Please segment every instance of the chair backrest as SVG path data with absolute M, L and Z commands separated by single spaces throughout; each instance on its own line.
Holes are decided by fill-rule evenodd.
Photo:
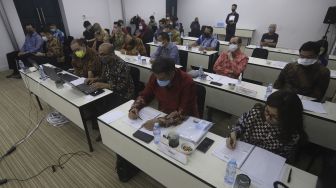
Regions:
M 253 51 L 251 56 L 256 58 L 267 59 L 268 57 L 268 51 L 267 49 L 259 48 L 255 48 Z
M 131 67 L 130 65 L 130 74 L 133 80 L 135 90 L 134 93 L 134 98 L 136 98 L 138 96 L 139 92 L 143 90 L 144 86 L 144 85 L 140 80 L 140 70 L 138 68 L 134 67 Z
M 198 111 L 201 119 L 202 118 L 203 118 L 204 111 L 204 107 L 206 94 L 206 90 L 204 86 L 196 84 L 197 99 L 197 103 Z

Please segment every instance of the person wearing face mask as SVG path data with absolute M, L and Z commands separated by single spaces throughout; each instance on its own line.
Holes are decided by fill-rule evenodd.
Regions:
M 178 48 L 177 47 L 174 43 L 170 42 L 169 43 L 170 39 L 168 34 L 169 33 L 163 32 L 159 34 L 158 38 L 158 42 L 159 46 L 155 52 L 151 55 L 151 59 L 150 61 L 151 63 L 155 62 L 155 60 L 161 57 L 170 58 L 174 60 L 177 65 L 180 65 L 180 61 Z
M 148 24 L 149 29 L 151 29 L 155 34 L 157 27 L 157 21 L 156 23 L 155 18 L 152 14 L 152 16 L 150 16 L 150 20 Z
M 74 74 L 80 77 L 91 78 L 92 78 L 96 77 L 100 75 L 101 68 L 101 64 L 97 55 L 92 49 L 86 46 L 85 41 L 84 39 L 74 39 L 71 43 L 70 47 L 73 52 L 72 65 L 74 69 Z
M 64 61 L 64 57 L 62 45 L 60 41 L 55 37 L 52 34 L 49 30 L 45 30 L 40 33 L 42 37 L 42 38 L 45 42 L 45 52 L 38 52 L 33 56 L 29 57 L 34 60 L 39 64 L 42 64 L 49 63 L 55 66 L 60 67 Z
M 162 31 L 167 33 L 168 33 L 168 34 L 170 38 L 170 42 L 172 42 L 176 44 L 176 45 L 180 45 L 181 43 L 180 32 L 177 30 L 171 25 L 168 26 Z
M 125 34 L 122 30 L 121 26 L 119 22 L 114 22 L 114 24 L 111 36 L 111 42 L 116 50 L 120 50 L 124 44 L 124 40 Z
M 165 18 L 161 18 L 163 19 L 159 20 L 159 27 L 154 34 L 154 37 L 157 39 L 160 33 L 162 33 L 164 28 L 167 28 L 165 27 L 169 24 L 167 24 L 167 20 Z
M 279 35 L 276 32 L 275 34 L 276 30 L 276 26 L 277 28 L 276 24 L 270 24 L 270 25 L 268 29 L 269 30 L 268 33 L 264 33 L 262 36 L 260 43 L 260 46 L 273 47 L 275 48 L 277 44 Z
M 125 43 L 120 51 L 122 54 L 131 55 L 137 55 L 139 54 L 143 56 L 146 56 L 146 49 L 144 45 L 143 44 L 142 40 L 137 37 L 126 34 L 124 39 Z
M 216 50 L 218 46 L 217 47 L 218 40 L 212 36 L 213 32 L 213 28 L 210 26 L 206 26 L 204 30 L 204 32 L 195 43 L 194 43 L 190 46 L 196 47 L 194 46 L 199 46 L 199 50 L 202 51 L 207 50 L 209 51 Z
M 319 45 L 315 42 L 310 41 L 303 44 L 299 50 L 300 56 L 297 63 L 288 63 L 280 73 L 277 79 L 274 84 L 274 88 L 279 89 L 284 89 L 289 90 L 302 95 L 314 98 L 318 101 L 322 100 L 328 87 L 330 78 L 330 70 L 319 63 L 318 57 L 320 50 Z
M 153 126 L 156 121 L 160 121 L 160 126 L 165 127 L 173 126 L 178 124 L 185 119 L 185 116 L 191 116 L 198 117 L 199 115 L 197 107 L 196 92 L 196 86 L 192 78 L 186 73 L 179 69 L 176 69 L 174 60 L 170 58 L 158 58 L 155 63 L 152 64 L 152 74 L 149 79 L 144 90 L 140 93 L 138 97 L 133 104 L 129 112 L 129 118 L 134 119 L 139 118 L 139 112 L 142 108 L 146 106 L 155 98 L 158 102 L 158 109 L 163 112 L 167 114 L 167 116 L 160 118 L 154 119 L 149 121 L 144 125 L 146 129 L 152 130 Z
M 84 21 L 83 26 L 85 29 L 84 33 L 83 31 L 83 36 L 86 41 L 88 46 L 90 47 L 92 46 L 94 41 L 95 41 L 95 32 L 90 22 L 88 21 Z
M 226 140 L 226 144 L 228 148 L 234 150 L 236 146 L 237 139 L 257 146 L 284 157 L 289 161 L 293 162 L 296 151 L 298 145 L 304 145 L 307 141 L 307 137 L 303 127 L 303 107 L 300 98 L 294 93 L 287 91 L 276 91 L 268 97 L 265 105 L 258 103 L 249 111 L 243 114 L 232 128 L 230 135 Z
M 195 17 L 194 21 L 191 23 L 190 27 L 191 31 L 189 35 L 189 36 L 198 37 L 199 37 L 201 32 L 200 27 L 199 21 L 198 17 Z
M 235 36 L 236 26 L 237 23 L 239 18 L 239 14 L 236 12 L 237 6 L 236 4 L 233 4 L 231 10 L 233 11 L 227 15 L 226 20 L 226 32 L 225 41 L 230 41 L 231 37 Z
M 22 61 L 25 65 L 26 66 L 31 66 L 31 64 L 26 60 L 34 54 L 42 51 L 44 41 L 42 39 L 40 35 L 36 32 L 35 27 L 31 24 L 27 24 L 25 27 L 26 34 L 25 41 L 23 45 L 20 50 L 21 51 L 15 51 L 7 54 L 8 67 L 13 70 L 13 73 L 5 77 L 8 78 L 15 78 L 20 79 L 21 77 L 18 70 L 18 66 L 16 62 L 18 60 L 22 60 Z
M 53 36 L 57 38 L 63 45 L 64 41 L 65 36 L 63 32 L 57 28 L 56 24 L 50 24 L 49 28 Z
M 246 69 L 246 66 L 248 62 L 248 58 L 240 49 L 242 42 L 241 38 L 239 37 L 232 37 L 230 41 L 229 48 L 227 52 L 224 51 L 218 58 L 215 63 L 213 67 L 214 72 L 217 74 L 226 76 L 237 79 L 242 72 Z

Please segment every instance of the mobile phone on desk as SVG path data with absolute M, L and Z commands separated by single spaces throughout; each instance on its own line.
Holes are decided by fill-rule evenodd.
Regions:
M 217 82 L 211 81 L 210 84 L 218 86 L 222 86 L 224 84 Z
M 210 147 L 211 147 L 214 142 L 215 141 L 209 138 L 207 136 L 197 147 L 196 149 L 204 153 L 206 153 Z
M 147 143 L 150 143 L 154 138 L 155 137 L 139 130 L 137 130 L 134 134 L 133 132 L 133 136 Z

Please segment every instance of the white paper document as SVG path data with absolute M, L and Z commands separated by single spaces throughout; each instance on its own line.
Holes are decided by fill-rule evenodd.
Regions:
M 139 111 L 139 118 L 135 120 L 129 119 L 129 117 L 127 116 L 122 119 L 124 122 L 133 127 L 137 129 L 138 129 L 147 121 L 159 116 L 160 114 L 160 112 L 150 107 L 145 107 Z
M 322 104 L 322 103 L 310 101 L 308 100 L 301 100 L 303 105 L 304 110 L 310 111 L 313 112 L 322 114 L 326 114 L 327 113 Z
M 198 143 L 208 131 L 209 129 L 213 124 L 212 122 L 204 121 L 206 120 L 201 120 L 197 118 L 191 117 L 188 118 L 188 119 L 181 124 L 176 127 L 174 131 L 180 135 L 180 137 L 186 140 L 190 141 L 194 143 Z
M 237 167 L 240 168 L 244 163 L 247 158 L 252 151 L 255 146 L 241 141 L 237 141 L 236 146 L 237 147 L 233 150 L 227 148 L 226 144 L 226 140 L 224 140 L 224 142 L 218 147 L 213 151 L 213 155 L 224 161 L 228 162 L 232 159 L 235 159 L 237 163 Z
M 251 178 L 252 182 L 255 182 L 265 188 L 273 187 L 273 182 L 279 180 L 280 174 L 283 167 L 285 163 L 286 159 L 280 156 L 261 148 L 257 147 L 255 147 L 249 156 L 244 163 L 241 168 L 242 171 Z
M 86 78 L 80 77 L 82 78 L 79 78 L 70 82 L 72 84 L 75 86 L 77 86 L 84 83 L 84 82 Z
M 101 120 L 108 124 L 109 124 L 121 118 L 126 114 L 118 110 L 114 110 L 112 111 L 111 111 L 101 116 L 100 117 Z

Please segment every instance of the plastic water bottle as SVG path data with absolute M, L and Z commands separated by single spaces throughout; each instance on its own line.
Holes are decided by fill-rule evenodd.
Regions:
M 202 77 L 202 76 L 204 73 L 202 66 L 200 66 L 198 72 L 198 76 L 201 77 Z
M 137 61 L 140 65 L 141 61 L 141 57 L 140 53 L 138 53 L 137 57 Z
M 155 123 L 153 128 L 154 142 L 155 144 L 159 144 L 161 139 L 161 129 L 159 125 L 159 123 Z
M 273 86 L 271 82 L 270 85 L 269 83 L 266 89 L 265 98 L 266 100 L 270 94 L 271 96 L 273 88 Z
M 40 79 L 42 80 L 46 80 L 47 79 L 47 75 L 45 73 L 43 69 L 43 66 L 42 65 L 38 66 L 41 67 L 39 69 Z
M 242 79 L 242 74 L 241 72 L 238 78 L 238 85 L 241 85 Z
M 235 159 L 231 159 L 227 164 L 226 173 L 224 179 L 225 182 L 229 184 L 233 184 L 235 179 L 236 173 L 237 164 Z

